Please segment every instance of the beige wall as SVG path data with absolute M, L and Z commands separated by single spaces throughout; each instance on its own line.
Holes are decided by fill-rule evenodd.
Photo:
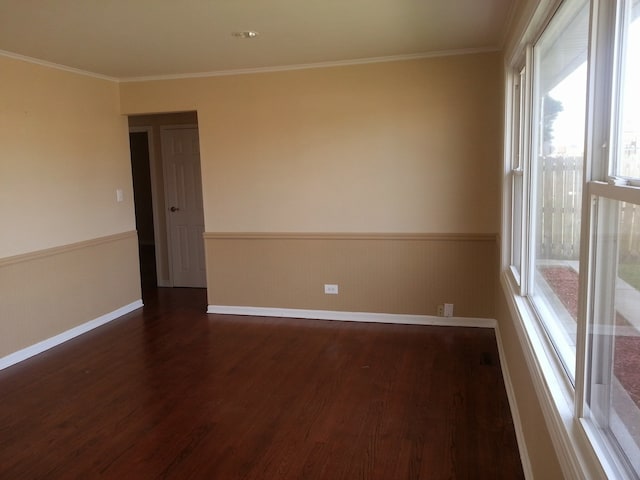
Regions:
M 126 117 L 120 115 L 118 84 L 113 82 L 0 56 L 1 87 L 0 92 L 0 217 L 2 224 L 0 239 L 0 357 L 18 350 L 111 312 L 140 299 L 140 293 L 130 164 Z M 116 189 L 123 189 L 124 202 L 116 203 Z
M 0 242 L 0 258 L 90 239 L 135 229 L 126 117 L 119 115 L 119 91 L 116 83 L 0 56 L 0 70 L 2 74 L 0 93 L 0 144 L 3 150 L 0 165 L 0 216 L 3 226 Z M 116 191 L 123 188 L 125 202 L 116 203 Z
M 477 317 L 494 316 L 495 236 L 498 229 L 498 177 L 502 128 L 501 119 L 502 78 L 500 54 L 492 53 L 351 66 L 231 76 L 125 83 L 121 85 L 122 113 L 132 114 L 192 110 L 198 111 L 203 179 L 205 227 L 210 236 L 205 240 L 210 304 L 366 311 L 373 312 L 435 314 L 438 303 L 458 301 L 457 314 Z M 367 239 L 349 239 L 347 251 L 341 241 L 341 234 L 488 234 L 489 242 L 445 241 L 446 256 L 433 242 L 421 240 L 417 251 L 412 244 L 379 237 L 373 249 Z M 327 234 L 336 239 L 321 247 L 307 237 L 289 243 L 282 233 Z M 486 252 L 483 265 L 471 275 L 461 259 L 472 259 L 480 251 Z M 218 234 L 267 233 L 276 236 L 249 240 L 214 237 Z M 338 299 L 322 295 L 323 283 L 338 283 L 343 279 Z M 267 258 L 255 252 L 268 252 Z
M 13 257 L 0 259 L 0 358 L 59 334 L 141 299 L 140 288 L 137 237 L 135 232 L 124 233 Z
M 541 408 L 516 330 L 503 293 L 499 287 L 496 315 L 505 358 L 517 406 L 534 479 L 560 479 L 564 478 Z
M 492 235 L 345 235 L 333 234 L 259 235 L 226 235 L 206 234 L 205 241 L 208 269 L 208 297 L 210 305 L 284 308 L 418 315 L 436 315 L 438 304 L 453 303 L 455 316 L 490 318 L 494 316 L 494 282 L 497 253 L 496 238 Z M 339 295 L 324 295 L 324 284 L 339 284 Z
M 502 78 L 500 55 L 492 53 L 387 63 L 232 76 L 121 84 L 122 113 L 130 114 L 198 110 L 205 204 L 205 227 L 208 232 L 365 232 L 496 233 L 498 229 L 498 171 L 501 152 Z

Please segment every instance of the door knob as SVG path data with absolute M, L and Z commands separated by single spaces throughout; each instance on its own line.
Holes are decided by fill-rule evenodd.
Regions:
M 174 206 L 172 206 L 171 208 L 170 206 L 170 211 L 173 212 L 179 211 L 179 208 Z

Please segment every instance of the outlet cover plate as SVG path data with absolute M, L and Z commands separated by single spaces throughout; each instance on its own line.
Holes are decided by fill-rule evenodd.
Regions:
M 325 284 L 324 287 L 324 293 L 327 294 L 332 294 L 337 295 L 339 290 L 337 284 Z
M 451 304 L 445 303 L 444 305 L 443 312 L 445 317 L 451 317 L 453 316 L 454 306 L 455 305 Z

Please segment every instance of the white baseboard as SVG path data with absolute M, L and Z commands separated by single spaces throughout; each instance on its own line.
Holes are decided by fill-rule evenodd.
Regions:
M 443 317 L 424 315 L 392 314 L 378 313 L 336 311 L 257 307 L 233 306 L 209 305 L 206 313 L 217 314 L 295 318 L 325 320 L 350 321 L 359 322 L 441 326 L 495 328 L 497 322 L 493 319 L 458 317 Z
M 0 359 L 0 370 L 11 366 L 45 351 L 89 331 L 107 323 L 143 306 L 142 300 L 138 300 L 111 312 L 54 336 L 1 358 Z

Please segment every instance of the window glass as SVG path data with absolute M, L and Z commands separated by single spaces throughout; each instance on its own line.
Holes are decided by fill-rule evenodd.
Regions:
M 512 237 L 512 265 L 517 275 L 517 280 L 520 284 L 522 249 L 522 233 L 523 223 L 522 219 L 523 185 L 523 179 L 522 172 L 514 172 L 512 180 L 512 226 L 513 230 Z
M 595 264 L 594 293 L 594 309 L 589 330 L 590 347 L 589 380 L 587 387 L 587 402 L 593 419 L 617 454 L 626 460 L 629 469 L 640 472 L 640 205 L 599 198 L 598 214 L 597 253 Z
M 533 194 L 531 218 L 534 224 L 534 244 L 531 274 L 533 286 L 529 293 L 570 377 L 574 378 L 578 303 L 578 275 L 579 271 L 581 215 L 587 73 L 587 58 L 589 23 L 589 3 L 581 0 L 573 2 L 564 2 L 534 47 L 534 119 L 532 163 L 532 184 Z
M 523 68 L 515 78 L 513 94 L 512 151 L 511 155 L 512 159 L 512 203 L 511 207 L 512 217 L 512 227 L 511 264 L 515 271 L 518 283 L 520 283 L 522 251 L 523 245 L 522 237 L 523 223 L 523 171 L 522 164 L 524 157 L 524 143 L 523 139 L 524 133 L 524 86 L 525 71 Z
M 640 46 L 640 1 L 636 0 L 633 3 L 629 2 L 622 31 L 624 51 L 621 64 L 621 86 L 619 107 L 620 121 L 618 147 L 618 175 L 640 179 Z

